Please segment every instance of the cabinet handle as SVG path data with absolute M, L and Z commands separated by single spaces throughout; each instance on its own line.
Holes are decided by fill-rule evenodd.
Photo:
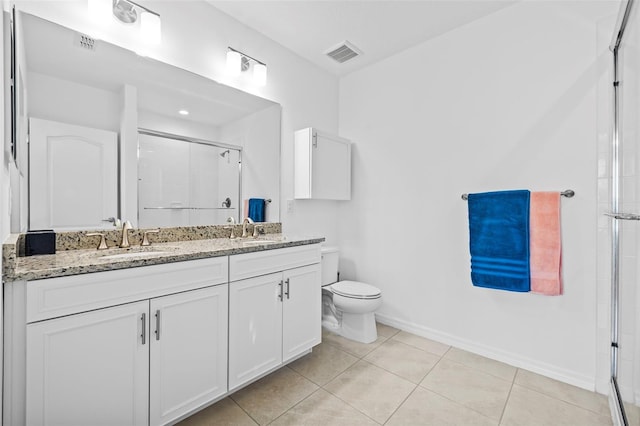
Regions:
M 146 343 L 146 313 L 142 313 L 141 319 L 142 327 L 142 332 L 141 337 L 142 341 L 142 345 L 145 345 Z
M 285 281 L 286 285 L 286 291 L 285 293 L 287 297 L 287 299 L 290 299 L 290 280 L 288 277 Z
M 312 135 L 312 146 L 315 148 L 319 147 L 318 146 L 318 137 L 317 133 L 314 132 Z
M 278 285 L 279 287 L 279 292 L 278 297 L 280 301 L 283 301 L 283 281 L 281 280 Z
M 159 341 L 160 339 L 160 310 L 157 310 L 155 315 L 156 319 L 156 328 L 155 332 L 156 336 L 156 340 Z

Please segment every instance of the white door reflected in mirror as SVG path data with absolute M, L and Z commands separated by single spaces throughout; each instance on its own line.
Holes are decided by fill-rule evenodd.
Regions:
M 112 224 L 103 220 L 109 217 L 117 217 L 118 199 L 117 176 L 117 134 L 114 132 L 40 119 L 31 118 L 30 126 L 30 229 L 53 229 L 57 231 L 65 230 L 111 228 Z

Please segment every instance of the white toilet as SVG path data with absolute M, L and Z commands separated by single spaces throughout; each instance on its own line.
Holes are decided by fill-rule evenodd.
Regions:
M 322 255 L 322 325 L 327 329 L 349 339 L 364 343 L 371 343 L 378 339 L 374 313 L 382 305 L 381 290 L 371 285 L 354 281 L 338 281 L 338 266 L 339 252 L 337 248 L 329 247 L 323 247 L 321 251 Z

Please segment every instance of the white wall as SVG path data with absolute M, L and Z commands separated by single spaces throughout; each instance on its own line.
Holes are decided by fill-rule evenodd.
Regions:
M 586 388 L 595 387 L 596 303 L 596 159 L 597 147 L 596 106 L 599 63 L 609 58 L 606 48 L 596 49 L 597 26 L 601 17 L 617 13 L 617 3 L 573 2 L 521 2 L 340 79 L 340 135 L 354 140 L 353 199 L 340 207 L 341 276 L 367 281 L 381 288 L 384 302 L 378 317 L 385 322 Z M 535 190 L 575 190 L 576 197 L 562 200 L 564 296 L 550 297 L 477 288 L 470 283 L 467 208 L 461 193 L 520 188 Z
M 220 131 L 219 127 L 211 126 L 206 124 L 158 114 L 146 110 L 138 109 L 138 127 L 146 128 L 157 131 L 212 141 L 219 141 Z
M 244 218 L 243 201 L 252 198 L 260 198 L 278 200 L 280 196 L 280 175 L 274 175 L 274 168 L 280 164 L 280 128 L 281 108 L 277 104 L 243 118 L 221 126 L 220 131 L 221 140 L 227 143 L 243 147 L 242 158 L 242 194 L 243 200 L 240 200 L 241 218 Z M 277 202 L 273 202 L 266 205 L 265 216 L 266 222 L 275 222 L 279 216 L 279 206 Z
M 32 117 L 118 132 L 120 127 L 121 99 L 120 94 L 35 72 L 27 72 L 28 87 L 27 93 L 30 118 Z
M 149 56 L 282 104 L 281 190 L 280 209 L 285 231 L 292 233 L 312 233 L 326 236 L 329 241 L 337 241 L 337 202 L 301 203 L 290 213 L 284 208 L 285 200 L 293 198 L 293 132 L 300 128 L 314 126 L 337 133 L 338 123 L 338 82 L 336 77 L 332 76 L 269 39 L 202 1 L 173 1 L 140 1 L 162 16 L 162 46 L 144 51 Z M 112 19 L 108 19 L 109 24 L 101 26 L 87 20 L 86 0 L 58 1 L 23 0 L 15 2 L 20 9 L 124 47 L 139 51 L 143 50 L 124 26 L 118 24 Z M 244 78 L 230 78 L 225 71 L 226 50 L 229 45 L 268 64 L 268 82 L 265 87 L 257 88 Z

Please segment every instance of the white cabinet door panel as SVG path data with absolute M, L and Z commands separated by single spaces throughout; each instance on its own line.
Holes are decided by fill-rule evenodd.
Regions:
M 150 319 L 151 323 L 150 388 L 150 425 L 164 425 L 226 393 L 227 389 L 227 352 L 228 286 L 225 284 L 163 297 L 151 300 Z
M 351 144 L 349 140 L 311 128 L 305 128 L 295 132 L 294 137 L 294 198 L 299 199 L 314 199 L 351 200 Z
M 281 364 L 282 356 L 282 302 L 280 298 L 282 274 L 277 273 L 230 283 L 229 292 L 229 388 L 230 391 Z
M 49 229 L 62 230 L 108 228 L 113 225 L 102 220 L 117 215 L 118 200 L 117 195 L 117 133 L 103 130 L 32 118 L 30 122 L 30 174 L 29 178 L 30 222 L 30 229 Z
M 301 354 L 321 342 L 321 291 L 320 264 L 316 264 L 284 272 L 285 292 L 283 307 L 283 363 Z
M 312 148 L 312 171 L 311 188 L 312 198 L 321 199 L 350 200 L 351 196 L 351 189 L 350 187 L 351 175 L 350 159 L 351 155 L 351 147 L 349 142 L 340 138 L 320 132 L 316 132 L 316 146 Z
M 101 426 L 148 425 L 148 370 L 149 350 L 147 313 L 150 305 L 145 301 L 100 310 L 27 325 L 26 394 L 26 423 L 30 425 Z M 143 344 L 142 337 L 143 333 L 147 339 Z

